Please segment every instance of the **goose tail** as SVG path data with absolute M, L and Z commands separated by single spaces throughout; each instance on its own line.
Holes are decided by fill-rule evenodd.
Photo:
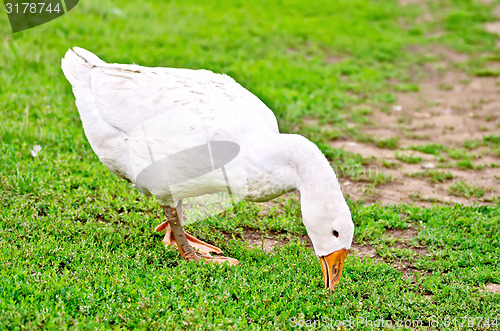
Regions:
M 80 47 L 74 47 L 67 51 L 64 57 L 61 61 L 61 67 L 64 74 L 75 90 L 78 87 L 83 87 L 87 84 L 90 89 L 90 69 L 97 66 L 107 64 L 94 54 Z
M 73 49 L 68 50 L 61 62 L 61 67 L 64 74 L 67 79 L 71 84 L 76 100 L 76 105 L 78 109 L 85 133 L 89 141 L 91 146 L 98 156 L 102 159 L 109 144 L 115 138 L 120 135 L 120 131 L 108 124 L 102 117 L 96 102 L 96 96 L 92 88 L 92 70 L 104 66 L 107 64 L 91 52 L 78 47 L 73 47 Z

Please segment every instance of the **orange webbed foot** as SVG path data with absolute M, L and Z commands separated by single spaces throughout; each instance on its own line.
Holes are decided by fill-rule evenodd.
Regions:
M 174 237 L 169 221 L 165 221 L 154 230 L 158 232 L 166 228 L 166 233 L 163 240 L 165 246 L 172 246 L 179 250 L 184 258 L 191 260 L 197 261 L 203 258 L 206 262 L 213 263 L 217 263 L 222 264 L 227 262 L 230 265 L 236 265 L 240 262 L 233 258 L 221 256 L 211 256 L 210 253 L 221 254 L 223 253 L 219 248 L 198 239 L 184 232 L 189 244 L 196 251 L 192 254 L 185 254 L 179 247 Z

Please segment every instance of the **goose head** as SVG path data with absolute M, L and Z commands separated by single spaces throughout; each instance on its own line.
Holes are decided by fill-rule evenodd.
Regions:
M 351 247 L 354 231 L 354 226 L 350 211 L 342 195 L 338 195 L 332 196 L 325 196 L 315 199 L 301 198 L 302 212 L 303 222 L 312 241 L 315 252 L 319 259 L 321 266 L 325 287 L 331 291 L 333 290 L 340 280 L 345 259 Z

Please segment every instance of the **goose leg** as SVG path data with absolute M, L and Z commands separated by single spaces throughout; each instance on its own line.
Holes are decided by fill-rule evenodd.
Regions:
M 184 232 L 178 213 L 177 209 L 172 207 L 162 206 L 166 212 L 168 220 L 159 225 L 154 231 L 161 231 L 166 228 L 166 234 L 163 240 L 164 244 L 170 246 L 176 246 L 180 252 L 181 256 L 189 260 L 194 260 L 196 261 L 203 258 L 211 262 L 223 263 L 227 261 L 232 265 L 236 265 L 238 261 L 232 258 L 219 256 L 215 257 L 210 256 L 210 251 L 220 255 L 222 252 L 219 248 L 204 242 Z

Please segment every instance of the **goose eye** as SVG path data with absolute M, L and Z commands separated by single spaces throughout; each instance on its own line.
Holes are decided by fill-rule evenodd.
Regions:
M 333 230 L 332 234 L 337 238 L 339 237 L 339 234 L 337 230 Z

